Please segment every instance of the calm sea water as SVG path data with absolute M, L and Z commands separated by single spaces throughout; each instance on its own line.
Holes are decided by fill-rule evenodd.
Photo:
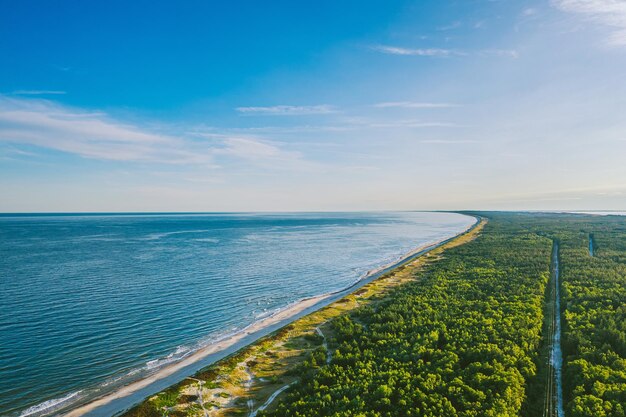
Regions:
M 0 415 L 43 415 L 82 398 L 110 390 L 181 358 L 198 348 L 238 330 L 300 299 L 345 288 L 375 268 L 393 261 L 418 246 L 452 236 L 472 224 L 474 218 L 448 213 L 359 213 L 299 214 L 72 215 L 0 216 Z

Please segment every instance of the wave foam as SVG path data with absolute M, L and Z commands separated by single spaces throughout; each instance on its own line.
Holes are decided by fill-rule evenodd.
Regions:
M 60 398 L 48 400 L 34 406 L 30 407 L 22 412 L 19 417 L 23 417 L 37 415 L 45 412 L 49 412 L 64 405 L 71 400 L 74 399 L 78 400 L 83 390 L 77 391 Z
M 142 240 L 147 240 L 149 241 L 154 240 L 158 240 L 162 238 L 174 235 L 182 234 L 195 233 L 202 233 L 211 232 L 211 230 L 201 229 L 199 230 L 188 230 L 168 232 L 158 233 L 153 233 L 146 236 L 142 238 L 139 239 Z
M 189 354 L 193 352 L 191 348 L 184 346 L 179 346 L 176 351 L 170 354 L 163 358 L 152 360 L 147 362 L 145 368 L 148 370 L 152 370 L 163 366 L 170 363 L 178 361 L 189 355 Z

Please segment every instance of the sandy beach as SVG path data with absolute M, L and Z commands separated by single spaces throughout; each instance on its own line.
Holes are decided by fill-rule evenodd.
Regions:
M 124 398 L 145 388 L 156 382 L 172 375 L 205 358 L 210 355 L 224 350 L 235 345 L 247 336 L 255 333 L 291 318 L 324 300 L 332 296 L 329 294 L 310 298 L 301 301 L 291 306 L 253 324 L 247 328 L 221 341 L 201 349 L 178 362 L 165 367 L 148 377 L 125 386 L 114 392 L 104 396 L 69 412 L 64 416 L 73 417 L 83 416 L 96 409 L 117 399 Z
M 69 417 L 87 416 L 92 417 L 102 417 L 114 415 L 128 409 L 144 399 L 177 382 L 207 366 L 225 357 L 305 315 L 309 314 L 336 301 L 378 278 L 392 270 L 397 268 L 471 230 L 479 224 L 480 218 L 475 223 L 467 229 L 449 238 L 421 246 L 406 254 L 397 261 L 371 271 L 358 281 L 348 287 L 338 291 L 300 300 L 292 305 L 252 324 L 246 328 L 220 341 L 200 349 L 176 363 L 169 364 L 143 379 L 131 383 L 101 397 L 77 407 L 63 415 Z

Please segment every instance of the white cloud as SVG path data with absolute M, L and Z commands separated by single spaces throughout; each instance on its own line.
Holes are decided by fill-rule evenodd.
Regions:
M 465 55 L 465 53 L 449 49 L 429 48 L 420 48 L 416 49 L 393 46 L 383 45 L 377 45 L 371 47 L 373 50 L 387 54 L 397 55 L 414 56 L 425 56 L 444 57 L 458 55 Z
M 485 27 L 486 20 L 482 20 L 474 23 L 473 28 L 476 29 L 481 29 Z
M 335 110 L 332 106 L 323 104 L 325 105 L 302 106 L 284 105 L 280 105 L 260 107 L 239 107 L 235 109 L 242 114 L 273 115 L 292 116 L 304 115 L 325 114 L 334 113 Z
M 465 51 L 450 49 L 427 48 L 425 49 L 415 49 L 393 46 L 385 46 L 377 45 L 370 48 L 374 50 L 386 54 L 409 56 L 423 56 L 440 57 L 463 56 L 479 55 L 480 56 L 490 56 L 488 55 L 516 58 L 519 56 L 516 50 L 497 49 L 486 49 L 475 51 Z
M 375 104 L 374 107 L 381 108 L 441 108 L 458 107 L 458 105 L 450 103 L 442 103 L 420 102 L 412 102 L 405 101 L 401 102 L 383 102 Z
M 281 147 L 281 143 L 274 142 L 266 139 L 252 136 L 234 136 L 226 134 L 210 134 L 197 133 L 196 136 L 219 139 L 219 146 L 212 150 L 212 154 L 220 158 L 230 157 L 246 161 L 249 164 L 260 167 L 275 170 L 281 170 L 288 169 L 294 171 L 308 171 L 318 169 L 319 165 L 313 162 L 305 160 L 303 154 L 298 151 L 286 150 Z
M 457 29 L 461 27 L 462 25 L 460 21 L 456 21 L 452 23 L 451 24 L 438 27 L 437 30 L 442 31 L 447 31 Z
M 103 113 L 96 113 L 70 108 L 45 100 L 22 99 L 8 98 L 0 96 L 0 141 L 14 145 L 32 145 L 78 155 L 85 158 L 114 161 L 141 162 L 168 164 L 190 164 L 216 167 L 214 160 L 219 157 L 228 156 L 249 161 L 262 161 L 283 162 L 288 160 L 299 161 L 301 157 L 300 153 L 285 151 L 263 139 L 242 136 L 238 137 L 222 134 L 212 134 L 190 133 L 172 134 L 153 131 L 147 128 L 118 121 Z
M 16 95 L 63 95 L 67 93 L 65 91 L 57 90 L 16 90 L 11 93 L 11 94 Z
M 522 17 L 529 17 L 537 15 L 538 11 L 536 8 L 529 7 L 524 9 L 521 14 Z
M 622 0 L 552 0 L 553 4 L 558 8 L 566 12 L 579 14 L 593 22 L 611 29 L 611 33 L 607 40 L 607 44 L 611 46 L 626 46 L 626 1 Z
M 44 100 L 6 99 L 0 98 L 0 141 L 18 144 L 28 144 L 75 154 L 88 158 L 123 161 L 153 161 L 175 163 L 187 162 L 191 160 L 208 162 L 208 158 L 202 158 L 195 153 L 185 149 L 181 139 L 174 137 L 146 131 L 134 126 L 115 121 L 99 113 L 86 112 L 65 107 Z
M 297 152 L 284 151 L 275 145 L 266 141 L 247 137 L 232 137 L 224 140 L 224 147 L 214 152 L 235 156 L 243 159 L 256 161 L 263 160 L 274 160 L 297 159 L 301 158 L 301 154 Z
M 275 134 L 310 132 L 342 132 L 350 130 L 353 130 L 353 126 L 341 125 L 334 124 L 336 125 L 306 125 L 284 126 L 276 126 L 270 125 L 266 126 L 244 127 L 245 128 L 236 127 L 225 129 L 230 132 L 245 132 L 252 133 Z

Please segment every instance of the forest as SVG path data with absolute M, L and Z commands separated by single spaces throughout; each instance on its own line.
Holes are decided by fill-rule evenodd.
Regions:
M 542 374 L 547 362 L 544 329 L 544 308 L 550 271 L 550 252 L 554 241 L 559 241 L 562 270 L 561 289 L 564 407 L 566 416 L 625 416 L 626 390 L 626 227 L 623 217 L 564 214 L 478 213 L 490 219 L 480 238 L 446 252 L 445 258 L 429 266 L 415 282 L 404 285 L 380 302 L 366 306 L 332 321 L 333 336 L 329 347 L 333 352 L 333 360 L 327 365 L 324 361 L 325 353 L 321 347 L 297 370 L 302 379 L 270 410 L 258 415 L 271 416 L 526 416 L 540 415 L 546 386 Z
M 536 365 L 543 321 L 543 300 L 550 269 L 551 239 L 528 231 L 517 222 L 490 220 L 479 239 L 448 251 L 443 259 L 431 265 L 415 282 L 402 286 L 382 302 L 362 308 L 350 316 L 343 316 L 333 322 L 333 362 L 323 366 L 323 352 L 311 357 L 300 369 L 302 379 L 268 416 L 518 416 L 526 397 L 526 382 L 538 372 Z

